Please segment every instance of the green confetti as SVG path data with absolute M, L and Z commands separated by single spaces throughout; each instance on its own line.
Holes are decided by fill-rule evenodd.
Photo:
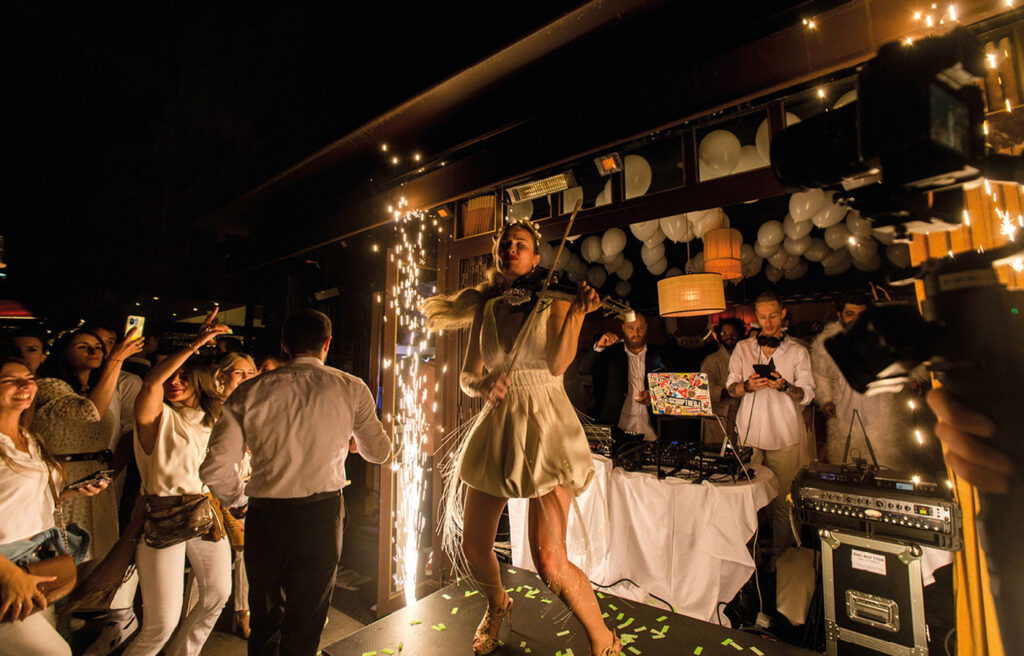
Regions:
M 531 653 L 532 649 L 527 647 L 527 648 L 524 649 L 524 653 L 528 654 Z
M 666 634 L 669 629 L 669 625 L 665 625 L 661 628 L 660 632 L 663 634 Z
M 743 650 L 743 647 L 734 642 L 730 644 L 732 645 L 731 646 L 738 650 Z
M 609 604 L 609 608 L 614 611 L 616 611 L 619 609 L 613 604 Z
M 573 650 L 570 648 L 568 648 L 565 653 L 565 656 L 575 656 Z
M 564 630 L 557 633 L 556 632 L 556 636 L 561 637 L 562 637 L 569 634 L 571 632 L 568 630 Z
M 517 586 L 515 591 L 518 593 L 520 593 L 522 589 L 523 586 L 519 585 L 521 586 Z
M 697 646 L 694 651 L 693 653 L 695 656 L 699 656 L 702 652 L 703 648 L 702 646 Z
M 597 597 L 601 599 L 604 599 L 605 597 L 601 592 L 597 592 Z
M 387 656 L 392 656 L 395 652 L 392 650 L 388 648 L 384 648 L 381 652 Z
M 623 612 L 619 612 L 617 615 L 616 619 L 620 621 L 624 618 L 624 614 Z
M 451 596 L 449 594 L 445 593 L 441 595 L 444 599 L 449 600 L 451 599 Z
M 527 644 L 526 641 L 521 641 L 520 646 L 520 648 L 525 648 Z
M 646 626 L 642 626 L 638 628 L 633 629 L 638 633 L 642 632 L 648 629 L 647 628 Z
M 437 624 L 432 626 L 433 629 L 437 631 L 443 631 L 447 628 L 444 623 L 439 623 Z
M 656 622 L 663 622 L 667 619 L 667 615 L 663 615 L 661 616 L 654 621 Z
M 410 625 L 415 625 L 422 624 L 422 620 L 416 619 L 410 621 Z
M 479 590 L 474 590 L 470 591 L 466 591 L 465 593 L 465 597 L 467 598 L 472 596 L 478 594 Z
M 362 653 L 362 656 L 376 656 L 377 652 L 375 651 L 368 651 Z
M 606 612 L 603 612 L 602 614 L 602 618 L 608 618 L 609 616 L 610 615 Z
M 642 653 L 640 650 L 632 646 L 627 647 L 627 649 L 633 653 L 638 655 Z
M 618 625 L 617 628 L 621 630 L 629 626 L 634 621 L 633 617 L 629 618 L 624 622 Z
M 452 608 L 451 613 L 453 615 L 457 614 L 458 610 L 459 610 L 457 606 Z
M 541 601 L 542 603 L 551 604 L 552 602 L 552 600 L 547 598 L 542 598 Z
M 518 571 L 512 568 L 507 568 L 507 570 L 506 571 L 511 574 L 516 574 L 517 572 Z
M 510 587 L 505 589 L 507 593 L 511 593 L 514 589 L 515 588 Z
M 726 646 L 732 643 L 732 639 L 730 638 L 728 638 L 726 639 L 720 643 L 722 646 Z
M 403 642 L 400 642 L 398 646 L 398 651 L 402 651 L 404 644 Z
M 531 590 L 525 594 L 525 598 L 532 599 L 536 598 L 538 596 L 539 592 L 538 590 Z
M 749 649 L 755 654 L 758 656 L 764 656 L 764 653 L 760 651 L 757 647 L 750 647 Z
M 655 639 L 653 640 L 663 639 L 667 636 L 659 632 L 653 630 L 651 631 L 652 639 Z

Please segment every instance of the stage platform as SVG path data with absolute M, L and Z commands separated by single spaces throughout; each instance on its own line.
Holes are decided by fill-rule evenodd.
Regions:
M 472 636 L 484 613 L 487 601 L 466 582 L 451 585 L 352 634 L 343 640 L 325 648 L 323 653 L 332 656 L 470 656 Z M 695 654 L 699 656 L 810 656 L 815 653 L 783 643 L 774 642 L 739 631 L 700 621 L 659 608 L 603 594 L 598 599 L 609 627 L 615 627 L 623 639 L 623 656 L 681 656 Z M 502 578 L 514 599 L 511 633 L 506 625 L 499 636 L 505 644 L 493 653 L 502 656 L 589 656 L 589 645 L 582 627 L 558 598 L 554 597 L 536 574 L 528 570 L 502 565 Z

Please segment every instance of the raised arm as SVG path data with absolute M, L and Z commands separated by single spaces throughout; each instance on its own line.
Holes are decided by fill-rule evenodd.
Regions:
M 120 342 L 116 343 L 102 365 L 99 378 L 96 385 L 85 395 L 92 401 L 101 417 L 105 414 L 115 393 L 118 379 L 124 360 L 141 351 L 142 347 L 142 340 L 134 338 L 138 328 L 133 327 Z
M 549 315 L 547 333 L 548 337 L 546 363 L 551 374 L 557 376 L 562 375 L 576 357 L 579 336 L 585 316 L 600 307 L 599 295 L 585 282 L 581 282 L 575 299 L 570 303 L 563 301 L 553 301 Z
M 152 368 L 147 374 L 135 402 L 135 416 L 138 439 L 145 453 L 150 454 L 154 448 L 158 434 L 159 424 L 163 409 L 163 385 L 190 356 L 199 352 L 200 347 L 229 330 L 228 325 L 215 323 L 217 311 L 216 307 L 199 328 L 198 336 L 186 346 L 174 353 Z

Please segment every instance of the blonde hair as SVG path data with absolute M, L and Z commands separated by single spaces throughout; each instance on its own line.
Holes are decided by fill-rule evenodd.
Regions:
M 433 332 L 463 328 L 471 325 L 477 309 L 487 301 L 499 295 L 504 290 L 505 280 L 494 264 L 484 272 L 484 281 L 477 285 L 464 288 L 451 295 L 439 295 L 425 299 L 420 305 L 420 309 L 426 317 L 426 327 Z M 512 229 L 521 229 L 530 233 L 533 240 L 535 253 L 539 253 L 540 233 L 532 223 L 523 218 L 506 224 L 495 236 L 492 246 L 492 262 L 497 262 L 497 251 L 501 238 Z

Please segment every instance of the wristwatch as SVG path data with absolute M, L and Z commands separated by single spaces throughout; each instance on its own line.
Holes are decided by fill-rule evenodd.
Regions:
M 784 393 L 789 391 L 788 390 L 792 387 L 788 381 L 783 380 L 783 385 L 778 390 Z

